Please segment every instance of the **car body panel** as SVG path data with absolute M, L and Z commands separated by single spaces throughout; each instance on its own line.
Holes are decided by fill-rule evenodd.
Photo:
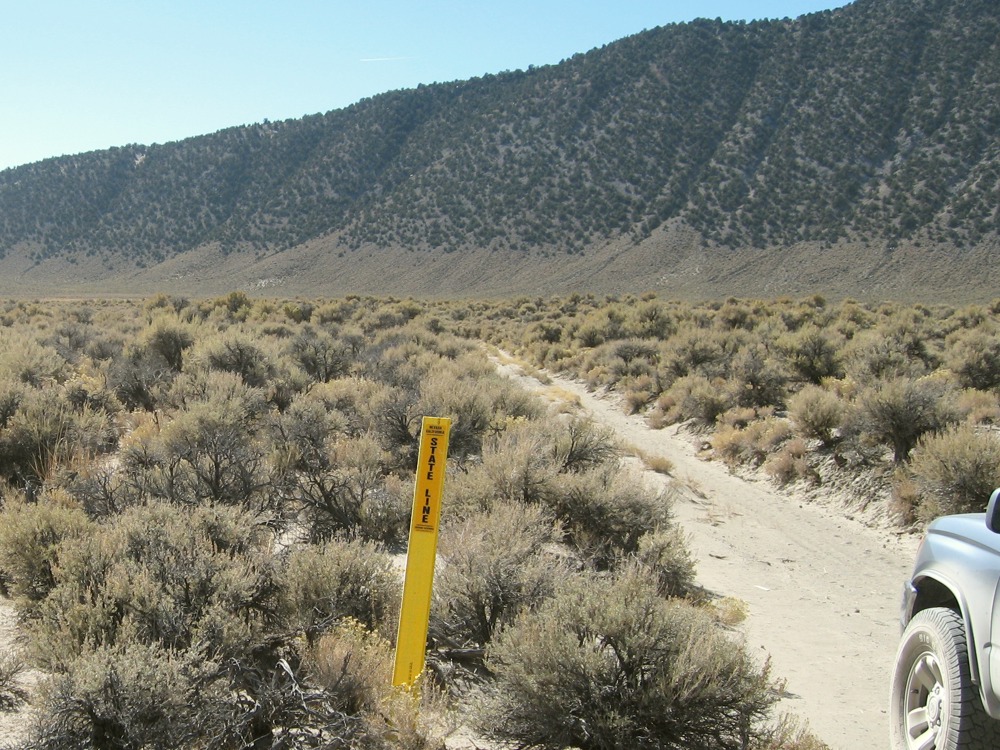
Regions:
M 902 619 L 904 626 L 915 613 L 931 606 L 956 605 L 963 618 L 969 643 L 970 669 L 973 682 L 979 686 L 987 713 L 994 718 L 1000 719 L 1000 648 L 992 647 L 1000 642 L 1000 536 L 987 526 L 987 514 L 977 513 L 941 517 L 930 524 L 917 554 L 912 575 L 905 592 Z M 998 493 L 990 501 L 992 510 Z

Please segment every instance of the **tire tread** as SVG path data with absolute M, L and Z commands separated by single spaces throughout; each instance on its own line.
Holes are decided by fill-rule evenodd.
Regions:
M 961 684 L 959 701 L 951 703 L 952 731 L 944 744 L 938 746 L 943 750 L 997 750 L 1000 746 L 1000 723 L 989 716 L 983 707 L 978 688 L 971 683 L 969 655 L 969 645 L 964 623 L 960 613 L 948 608 L 932 608 L 917 612 L 904 634 L 897 657 L 897 666 L 893 681 L 891 715 L 897 717 L 899 709 L 895 704 L 898 698 L 899 660 L 908 652 L 908 637 L 916 628 L 924 627 L 935 632 L 942 640 L 952 645 Z M 905 750 L 906 744 L 898 735 L 893 728 L 893 749 Z M 942 661 L 949 661 L 949 654 L 937 654 Z

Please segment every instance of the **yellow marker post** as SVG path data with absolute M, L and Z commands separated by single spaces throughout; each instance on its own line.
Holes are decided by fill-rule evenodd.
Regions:
M 423 417 L 409 538 L 402 604 L 398 625 L 393 682 L 393 686 L 412 685 L 424 668 L 431 598 L 450 423 L 450 418 Z

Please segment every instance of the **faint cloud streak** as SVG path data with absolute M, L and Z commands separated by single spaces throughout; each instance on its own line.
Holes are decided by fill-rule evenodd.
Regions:
M 384 57 L 378 57 L 362 58 L 358 61 L 364 63 L 387 62 L 403 61 L 417 59 L 411 56 L 386 56 Z

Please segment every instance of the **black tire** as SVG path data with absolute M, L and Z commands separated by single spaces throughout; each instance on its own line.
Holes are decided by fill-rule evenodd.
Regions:
M 971 682 L 966 632 L 961 616 L 951 609 L 933 608 L 918 612 L 906 627 L 898 650 L 891 683 L 890 710 L 890 734 L 892 750 L 995 750 L 998 746 L 1000 723 L 993 721 L 983 709 L 978 690 Z

